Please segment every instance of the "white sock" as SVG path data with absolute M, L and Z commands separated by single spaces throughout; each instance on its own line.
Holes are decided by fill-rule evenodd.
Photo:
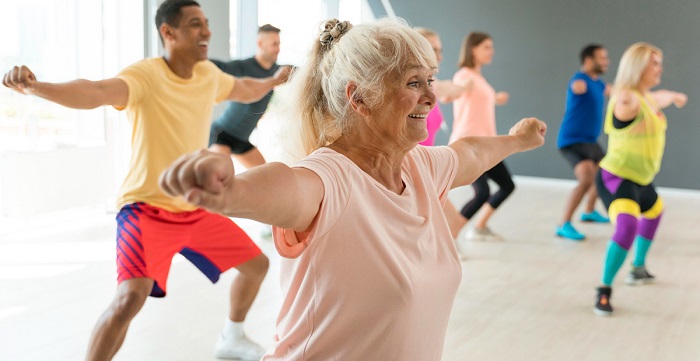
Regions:
M 225 322 L 223 333 L 223 337 L 227 339 L 232 339 L 241 338 L 244 334 L 243 322 L 235 322 L 228 319 Z

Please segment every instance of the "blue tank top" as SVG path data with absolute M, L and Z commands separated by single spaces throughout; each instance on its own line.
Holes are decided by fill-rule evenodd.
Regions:
M 601 131 L 603 118 L 605 82 L 601 79 L 593 80 L 586 74 L 580 71 L 571 78 L 567 91 L 566 109 L 558 136 L 557 147 L 561 148 L 578 143 L 596 143 Z M 587 92 L 579 95 L 574 94 L 571 88 L 572 83 L 580 78 L 587 82 Z

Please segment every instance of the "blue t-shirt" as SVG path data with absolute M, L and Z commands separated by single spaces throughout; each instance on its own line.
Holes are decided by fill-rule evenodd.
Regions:
M 601 131 L 603 118 L 605 82 L 601 79 L 593 80 L 586 74 L 580 71 L 571 78 L 568 84 L 567 93 L 566 108 L 557 141 L 557 147 L 561 148 L 578 143 L 596 143 Z M 585 93 L 578 95 L 574 94 L 570 86 L 578 79 L 582 79 L 586 81 L 587 89 Z
M 235 102 L 228 102 L 225 110 L 220 117 L 213 121 L 231 136 L 243 141 L 248 141 L 250 135 L 256 127 L 259 120 L 264 113 L 272 96 L 273 91 L 271 91 L 257 102 L 247 104 Z M 225 62 L 214 60 L 210 60 L 215 64 L 223 71 L 236 77 L 266 78 L 273 76 L 279 67 L 276 63 L 269 69 L 264 69 L 253 57 L 248 59 Z

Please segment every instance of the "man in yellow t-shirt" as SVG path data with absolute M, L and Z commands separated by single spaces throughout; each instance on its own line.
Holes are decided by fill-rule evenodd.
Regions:
M 39 82 L 30 70 L 24 66 L 14 68 L 4 76 L 2 84 L 22 94 L 35 95 L 70 108 L 89 109 L 107 105 L 126 111 L 133 130 L 130 169 L 120 191 L 117 238 L 117 261 L 119 285 L 113 301 L 97 323 L 92 334 L 86 360 L 110 360 L 120 348 L 131 320 L 139 312 L 148 296 L 163 297 L 166 293 L 166 284 L 172 258 L 175 253 L 181 253 L 200 269 L 212 282 L 216 282 L 222 272 L 234 267 L 240 272 L 232 284 L 230 314 L 216 347 L 216 357 L 259 360 L 264 350 L 245 336 L 242 324 L 268 269 L 268 260 L 250 238 L 228 218 L 192 206 L 180 198 L 172 198 L 163 193 L 158 185 L 158 177 L 170 164 L 183 155 L 207 147 L 213 104 L 222 101 L 252 102 L 260 99 L 275 86 L 286 81 L 289 69 L 283 68 L 270 78 L 260 79 L 245 78 L 237 79 L 222 72 L 207 59 L 208 43 L 211 35 L 205 15 L 196 1 L 167 0 L 158 8 L 155 21 L 166 53 L 163 57 L 142 60 L 128 67 L 111 79 L 92 81 L 80 79 L 65 83 Z

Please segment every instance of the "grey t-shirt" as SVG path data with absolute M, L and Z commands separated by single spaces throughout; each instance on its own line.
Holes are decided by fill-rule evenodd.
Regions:
M 257 125 L 258 122 L 264 113 L 272 96 L 273 92 L 272 90 L 260 100 L 254 103 L 246 104 L 235 102 L 228 102 L 225 110 L 220 117 L 214 120 L 215 123 L 231 136 L 243 141 L 248 141 L 250 135 Z M 242 60 L 235 60 L 227 62 L 216 60 L 210 60 L 223 71 L 236 77 L 266 78 L 273 76 L 280 66 L 275 64 L 269 69 L 264 69 L 253 57 Z

